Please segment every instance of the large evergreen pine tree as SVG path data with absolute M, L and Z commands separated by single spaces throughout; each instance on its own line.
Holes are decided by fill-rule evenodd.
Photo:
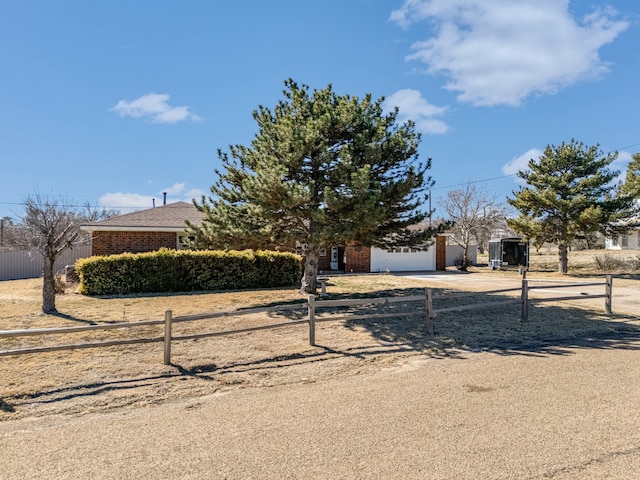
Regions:
M 525 234 L 534 230 L 542 233 L 546 240 L 558 244 L 559 254 L 559 272 L 568 273 L 568 249 L 574 239 L 596 232 L 609 233 L 617 229 L 634 214 L 633 199 L 628 195 L 620 194 L 616 195 L 616 187 L 613 181 L 619 172 L 610 170 L 609 166 L 617 157 L 617 152 L 604 155 L 598 145 L 586 147 L 582 142 L 572 141 L 567 144 L 563 143 L 558 146 L 548 145 L 539 160 L 530 159 L 527 170 L 518 172 L 518 176 L 526 182 L 527 186 L 513 192 L 514 197 L 506 200 L 522 213 L 519 218 L 508 220 L 509 227 L 515 231 Z M 533 222 L 538 224 L 534 229 Z
M 291 79 L 285 82 L 284 97 L 273 110 L 261 106 L 252 114 L 260 129 L 249 146 L 231 146 L 228 153 L 218 151 L 224 169 L 216 171 L 219 178 L 211 188 L 212 196 L 194 204 L 206 215 L 203 225 L 191 227 L 197 238 L 198 247 L 233 248 L 291 247 L 297 242 L 303 246 L 305 265 L 301 291 L 314 292 L 319 250 L 332 245 L 350 243 L 366 246 L 410 245 L 425 249 L 436 230 L 428 228 L 417 230 L 406 228 L 422 221 L 429 212 L 420 211 L 426 191 L 434 183 L 425 173 L 430 167 L 430 159 L 422 163 L 417 160 L 417 150 L 420 138 L 412 122 L 397 124 L 397 111 L 384 113 L 381 99 L 373 101 L 370 94 L 362 98 L 337 95 L 331 86 L 311 93 L 306 85 L 300 86 Z

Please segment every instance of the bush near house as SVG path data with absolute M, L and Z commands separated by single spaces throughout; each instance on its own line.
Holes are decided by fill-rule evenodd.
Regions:
M 248 289 L 293 286 L 300 280 L 302 273 L 301 258 L 296 254 L 268 251 L 196 251 L 162 249 L 158 251 L 135 254 L 127 253 L 116 255 L 91 257 L 79 260 L 76 265 L 76 271 L 80 279 L 79 292 L 86 295 L 105 295 L 156 292 L 175 292 Z

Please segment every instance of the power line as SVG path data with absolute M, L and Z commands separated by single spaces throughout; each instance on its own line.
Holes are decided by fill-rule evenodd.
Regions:
M 442 186 L 432 187 L 431 190 L 440 190 L 442 189 L 463 186 L 470 184 L 482 183 L 497 180 L 513 177 L 517 175 L 516 173 L 512 174 L 496 177 L 489 178 L 487 179 L 473 180 L 455 184 L 446 185 Z M 616 149 L 604 153 L 605 156 L 621 150 L 625 150 L 636 146 L 640 146 L 640 142 L 632 144 Z
M 436 187 L 432 187 L 431 190 L 436 190 L 455 187 L 471 184 L 487 182 L 495 180 L 503 179 L 516 176 L 516 173 L 507 175 L 485 179 L 475 180 L 468 181 L 460 183 L 447 185 Z
M 637 143 L 623 147 L 620 148 L 615 150 L 614 151 L 623 150 L 637 146 L 640 146 L 640 142 Z M 607 153 L 612 153 L 614 152 L 612 151 L 611 151 Z
M 518 174 L 514 173 L 514 174 L 505 175 L 483 179 L 472 180 L 454 184 L 430 187 L 430 190 L 440 190 L 453 188 L 463 186 L 470 184 L 486 183 L 487 182 L 515 177 Z M 134 206 L 110 206 L 85 203 L 80 205 L 70 204 L 61 204 L 60 206 L 68 208 L 83 208 L 87 206 L 93 206 L 105 209 L 123 209 L 127 210 L 132 209 L 138 209 L 143 208 L 138 205 Z M 621 150 L 625 150 L 633 147 L 640 146 L 640 142 L 635 143 L 606 152 L 604 155 L 608 155 Z M 16 202 L 0 201 L 0 205 L 8 205 L 23 206 L 25 202 Z M 0 194 L 3 196 L 8 196 L 13 194 Z M 24 194 L 23 197 L 28 197 L 30 194 Z

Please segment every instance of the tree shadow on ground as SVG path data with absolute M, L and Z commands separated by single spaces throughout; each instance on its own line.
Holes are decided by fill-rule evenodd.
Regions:
M 0 411 L 13 414 L 17 408 L 29 405 L 44 405 L 60 403 L 82 398 L 97 397 L 108 392 L 132 390 L 148 387 L 157 389 L 161 383 L 173 380 L 191 380 L 213 382 L 218 382 L 210 393 L 217 391 L 219 387 L 226 385 L 225 376 L 242 373 L 263 373 L 287 368 L 296 365 L 326 362 L 341 357 L 348 357 L 361 360 L 386 354 L 392 354 L 413 351 L 409 345 L 395 345 L 387 347 L 357 347 L 339 350 L 328 347 L 319 346 L 313 351 L 281 355 L 242 362 L 236 362 L 223 365 L 212 363 L 185 366 L 175 363 L 170 364 L 176 371 L 160 374 L 77 384 L 11 396 L 12 404 L 0 398 Z
M 346 328 L 364 328 L 378 341 L 410 344 L 417 350 L 424 351 L 435 348 L 443 350 L 452 349 L 467 351 L 493 351 L 497 353 L 555 353 L 567 347 L 596 348 L 623 348 L 640 349 L 640 318 L 624 314 L 604 314 L 604 299 L 601 311 L 584 308 L 563 302 L 530 304 L 528 321 L 521 320 L 520 304 L 516 296 L 478 292 L 469 292 L 469 296 L 452 298 L 459 291 L 443 289 L 433 289 L 433 310 L 484 303 L 476 309 L 436 313 L 433 336 L 427 332 L 426 308 L 418 303 L 370 305 L 351 309 L 353 315 L 393 313 L 394 317 L 346 320 Z M 376 291 L 376 296 L 394 297 L 420 293 L 420 289 Z M 517 300 L 512 304 L 505 304 L 504 300 Z M 419 313 L 414 316 L 407 313 Z
M 0 398 L 0 412 L 13 413 L 18 407 L 29 404 L 48 404 L 68 401 L 75 398 L 98 396 L 110 391 L 131 390 L 142 387 L 157 389 L 160 384 L 174 379 L 211 382 L 213 392 L 224 386 L 225 378 L 231 378 L 236 374 L 255 373 L 259 375 L 299 365 L 326 362 L 341 358 L 352 359 L 356 362 L 400 354 L 417 354 L 431 358 L 450 358 L 465 359 L 470 352 L 490 352 L 501 355 L 526 355 L 531 356 L 568 355 L 577 348 L 640 350 L 640 318 L 619 314 L 605 315 L 603 311 L 591 310 L 564 303 L 530 305 L 528 321 L 520 320 L 520 303 L 508 304 L 500 303 L 507 299 L 517 299 L 517 291 L 512 296 L 474 292 L 465 298 L 455 297 L 461 291 L 445 288 L 433 288 L 433 308 L 437 309 L 480 303 L 491 303 L 477 309 L 441 313 L 436 316 L 434 334 L 430 334 L 427 329 L 425 301 L 379 304 L 368 304 L 343 308 L 333 307 L 322 309 L 318 319 L 333 315 L 348 318 L 335 321 L 347 329 L 368 333 L 374 341 L 365 340 L 359 345 L 352 343 L 345 347 L 333 346 L 320 335 L 318 345 L 295 353 L 269 354 L 264 357 L 240 361 L 231 361 L 225 364 L 209 363 L 182 365 L 174 362 L 171 366 L 176 370 L 156 375 L 145 375 L 99 382 L 87 382 L 15 396 Z M 365 294 L 331 294 L 325 299 L 397 297 L 424 294 L 425 288 L 398 289 L 381 290 Z M 305 308 L 285 312 L 285 318 L 296 319 L 304 318 Z M 374 315 L 390 314 L 389 318 L 374 317 Z
M 72 315 L 66 314 L 59 312 L 50 313 L 50 315 L 53 316 L 63 319 L 75 322 L 82 323 L 90 325 L 97 325 L 97 323 L 91 320 L 88 320 L 77 317 Z
M 15 410 L 14 406 L 10 404 L 1 398 L 0 399 L 0 411 L 8 413 L 12 413 L 16 411 Z
M 321 308 L 321 301 L 315 315 L 318 322 L 333 316 L 355 317 L 341 321 L 347 329 L 366 329 L 379 343 L 407 345 L 417 351 L 424 352 L 431 351 L 440 355 L 451 349 L 466 351 L 493 351 L 497 353 L 553 353 L 554 349 L 570 347 L 595 348 L 638 348 L 637 343 L 640 339 L 640 318 L 624 314 L 605 315 L 603 298 L 601 311 L 562 302 L 529 304 L 529 319 L 522 322 L 518 291 L 511 294 L 488 294 L 483 292 L 462 292 L 458 290 L 443 288 L 432 288 L 434 310 L 471 305 L 480 303 L 486 304 L 476 309 L 436 313 L 434 335 L 428 333 L 425 302 L 366 304 L 355 306 Z M 343 299 L 392 298 L 425 294 L 425 288 L 398 288 L 375 291 L 364 294 L 333 294 L 317 298 L 335 300 Z M 305 317 L 306 311 L 299 310 L 292 312 L 276 313 L 292 320 L 298 320 Z M 389 315 L 389 318 L 379 318 L 375 315 Z M 515 300 L 514 304 L 504 304 L 509 300 Z M 460 297 L 461 292 L 469 296 Z

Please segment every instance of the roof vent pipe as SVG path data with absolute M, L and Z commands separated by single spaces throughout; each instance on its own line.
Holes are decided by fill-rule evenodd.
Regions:
M 153 208 L 155 208 L 155 198 L 153 198 L 152 201 Z
M 163 205 L 166 205 L 167 196 L 167 192 L 163 192 Z

